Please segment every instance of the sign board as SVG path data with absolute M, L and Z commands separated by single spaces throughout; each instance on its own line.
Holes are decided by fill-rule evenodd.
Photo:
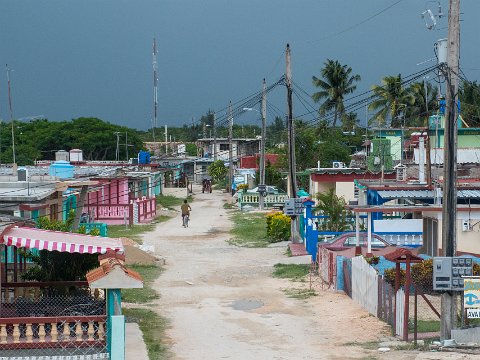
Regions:
M 477 309 L 472 308 L 468 308 L 467 311 L 467 318 L 471 319 L 472 318 L 480 318 L 480 308 L 475 308 Z
M 433 260 L 433 289 L 437 291 L 446 291 L 450 290 L 457 291 L 464 291 L 464 277 L 473 275 L 473 262 L 471 258 L 457 257 L 435 257 Z
M 464 280 L 464 307 L 472 311 L 467 311 L 468 318 L 480 318 L 480 277 L 465 277 Z

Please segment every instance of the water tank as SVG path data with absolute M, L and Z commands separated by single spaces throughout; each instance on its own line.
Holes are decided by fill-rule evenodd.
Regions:
M 69 161 L 70 156 L 68 152 L 64 150 L 60 150 L 55 153 L 55 160 L 58 161 Z
M 52 176 L 57 177 L 61 179 L 73 178 L 74 176 L 74 166 L 69 163 L 70 162 L 64 161 L 57 161 L 53 163 L 52 163 L 49 168 L 49 175 Z
M 74 149 L 70 150 L 70 161 L 73 162 L 82 162 L 83 160 L 83 151 L 79 149 Z
M 146 151 L 140 151 L 138 154 L 138 164 L 149 164 L 150 162 L 150 152 Z
M 446 63 L 447 61 L 447 39 L 440 39 L 435 43 L 434 47 L 438 63 L 439 64 Z

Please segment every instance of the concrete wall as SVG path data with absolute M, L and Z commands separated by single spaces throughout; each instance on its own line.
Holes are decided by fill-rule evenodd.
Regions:
M 355 199 L 354 194 L 354 183 L 352 182 L 337 182 L 336 185 L 336 195 L 339 197 L 344 197 L 344 198 L 347 203 L 350 201 Z

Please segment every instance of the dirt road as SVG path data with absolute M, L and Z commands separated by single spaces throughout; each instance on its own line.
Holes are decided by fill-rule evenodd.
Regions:
M 372 350 L 350 344 L 374 341 L 387 334 L 386 326 L 357 305 L 345 295 L 320 290 L 318 296 L 303 300 L 288 298 L 282 289 L 309 285 L 271 278 L 272 266 L 277 263 L 305 262 L 306 259 L 285 256 L 286 242 L 267 248 L 241 248 L 230 245 L 226 242 L 230 237 L 228 232 L 232 225 L 227 211 L 222 206 L 228 195 L 217 192 L 205 195 L 196 189 L 196 194 L 189 228 L 182 228 L 180 215 L 167 222 L 159 224 L 154 232 L 145 236 L 144 243 L 155 246 L 155 252 L 166 259 L 166 270 L 153 285 L 161 295 L 156 310 L 171 320 L 171 327 L 167 333 L 174 359 L 376 359 L 415 359 L 418 353 L 399 353 L 380 356 L 375 346 Z M 439 357 L 421 357 L 425 359 L 435 359 Z

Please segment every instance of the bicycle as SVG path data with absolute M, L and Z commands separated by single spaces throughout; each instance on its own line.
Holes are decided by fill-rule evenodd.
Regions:
M 189 215 L 187 214 L 183 216 L 183 225 L 184 227 L 188 227 L 189 219 Z

